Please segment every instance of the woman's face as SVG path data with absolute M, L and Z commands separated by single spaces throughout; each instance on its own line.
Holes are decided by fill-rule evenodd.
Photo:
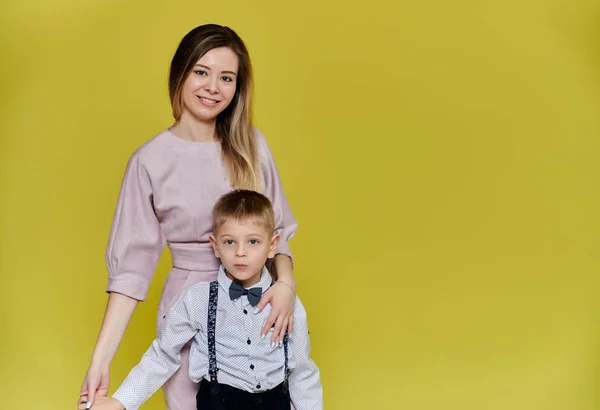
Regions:
M 190 115 L 203 122 L 216 121 L 216 117 L 230 104 L 236 91 L 238 68 L 238 57 L 231 49 L 223 47 L 210 50 L 198 60 L 184 83 L 182 91 L 183 105 L 182 116 Z

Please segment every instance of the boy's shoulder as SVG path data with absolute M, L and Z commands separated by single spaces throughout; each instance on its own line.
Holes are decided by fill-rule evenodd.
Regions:
M 295 299 L 294 314 L 294 318 L 306 318 L 307 314 L 307 313 L 303 304 L 298 296 L 297 295 Z
M 186 291 L 192 293 L 200 293 L 209 292 L 210 287 L 212 282 L 199 282 L 188 285 L 185 289 Z
M 198 283 L 191 284 L 182 289 L 180 298 L 184 300 L 187 304 L 191 302 L 196 303 L 203 301 L 208 302 L 209 293 L 211 282 L 196 282 Z

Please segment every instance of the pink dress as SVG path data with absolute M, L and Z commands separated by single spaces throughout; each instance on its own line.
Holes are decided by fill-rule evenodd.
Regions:
M 164 284 L 157 317 L 157 327 L 184 287 L 202 281 L 216 280 L 219 264 L 209 242 L 212 208 L 218 198 L 232 189 L 228 181 L 227 171 L 222 163 L 220 143 L 216 142 L 201 143 L 184 140 L 165 130 L 138 148 L 129 160 L 119 195 L 106 253 L 106 258 L 109 274 L 107 291 L 120 293 L 144 301 L 158 261 L 166 244 L 171 252 L 173 266 Z M 287 242 L 296 234 L 297 226 L 281 184 L 274 160 L 266 141 L 260 132 L 255 130 L 262 176 L 263 193 L 271 200 L 274 210 L 276 231 L 281 237 L 277 253 L 292 256 Z M 188 346 L 182 353 L 182 366 L 164 386 L 165 399 L 169 410 L 195 410 L 197 386 L 188 377 Z

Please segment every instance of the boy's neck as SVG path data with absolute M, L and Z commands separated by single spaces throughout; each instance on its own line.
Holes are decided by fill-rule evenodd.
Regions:
M 257 273 L 252 276 L 252 277 L 245 280 L 241 280 L 235 277 L 231 274 L 225 269 L 226 276 L 233 281 L 235 281 L 239 283 L 245 288 L 249 288 L 259 283 L 261 279 L 262 275 L 262 269 Z

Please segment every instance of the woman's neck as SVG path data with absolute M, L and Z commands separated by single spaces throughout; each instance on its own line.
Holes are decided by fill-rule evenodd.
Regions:
M 171 132 L 183 139 L 195 142 L 214 142 L 217 140 L 216 135 L 216 119 L 208 122 L 199 120 L 194 118 L 190 118 L 185 112 L 180 119 L 170 128 Z

